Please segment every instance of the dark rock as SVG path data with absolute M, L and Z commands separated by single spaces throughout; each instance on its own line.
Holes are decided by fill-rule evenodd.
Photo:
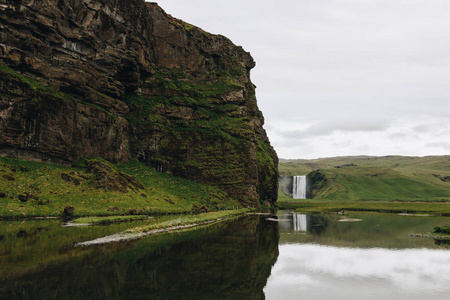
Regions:
M 210 211 L 210 210 L 207 206 L 203 204 L 204 205 L 199 205 L 195 204 L 194 206 L 193 204 L 192 210 L 194 213 L 195 214 L 205 213 Z
M 335 168 L 339 168 L 350 167 L 355 167 L 358 165 L 351 163 L 349 164 L 345 164 L 337 166 L 333 167 Z
M 133 190 L 140 189 L 144 189 L 143 185 L 134 178 L 134 177 L 118 171 L 111 165 L 103 161 L 95 159 L 90 159 L 85 161 L 86 166 L 88 171 L 94 175 L 94 185 L 95 187 L 104 189 L 106 191 L 119 191 L 123 193 L 128 193 L 128 188 Z
M 29 197 L 28 198 L 28 194 L 24 193 L 25 194 L 20 194 L 18 195 L 18 199 L 22 202 L 27 202 Z
M 6 194 L 7 193 L 1 192 L 0 193 L 0 198 L 6 198 L 7 197 Z
M 71 175 L 75 175 L 75 173 L 73 172 L 71 172 L 70 175 L 66 173 L 61 173 L 61 178 L 66 181 L 69 182 L 73 182 L 76 186 L 77 184 L 77 186 L 81 184 L 80 180 L 71 176 Z
M 72 206 L 68 206 L 64 208 L 63 214 L 66 216 L 73 216 L 73 215 L 75 208 Z
M 30 193 L 26 192 L 18 195 L 19 200 L 23 202 L 27 202 L 30 198 L 35 200 L 39 200 L 39 197 Z
M 73 177 L 72 177 L 69 175 L 65 173 L 61 173 L 61 177 L 64 181 L 68 181 L 69 182 L 73 181 Z
M 171 204 L 176 204 L 171 200 L 172 199 L 166 198 L 163 200 Z
M 2 174 L 2 178 L 8 181 L 13 181 L 16 179 L 12 176 L 7 174 L 4 174 L 3 176 Z
M 28 235 L 26 230 L 20 230 L 16 235 L 16 237 L 22 238 L 23 237 L 27 237 L 27 235 Z

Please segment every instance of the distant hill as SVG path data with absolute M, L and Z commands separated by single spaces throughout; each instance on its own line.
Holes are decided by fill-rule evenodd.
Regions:
M 374 157 L 368 156 L 356 156 L 354 157 L 338 157 L 307 160 L 292 160 L 280 159 L 279 170 L 281 176 L 300 175 L 307 175 L 311 182 L 312 198 L 316 199 L 357 200 L 398 200 L 437 201 L 450 199 L 450 156 L 407 157 L 399 156 Z

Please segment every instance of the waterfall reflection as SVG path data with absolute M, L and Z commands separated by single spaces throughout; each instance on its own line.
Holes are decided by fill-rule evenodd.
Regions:
M 318 215 L 310 215 L 295 213 L 291 213 L 287 214 L 284 214 L 282 218 L 285 221 L 279 222 L 279 227 L 281 231 L 287 231 L 310 232 L 316 234 L 321 234 L 325 230 L 328 225 L 328 220 L 322 216 Z

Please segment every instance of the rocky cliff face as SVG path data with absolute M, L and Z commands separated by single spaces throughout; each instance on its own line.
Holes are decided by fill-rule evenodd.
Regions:
M 162 171 L 186 178 L 216 184 L 246 205 L 259 206 L 260 201 L 275 202 L 277 190 L 277 158 L 263 128 L 263 117 L 256 104 L 255 87 L 250 80 L 250 70 L 256 65 L 250 55 L 223 36 L 213 35 L 168 15 L 155 3 L 147 3 L 141 0 L 0 0 L 0 154 L 62 163 L 74 162 L 84 157 L 97 156 L 119 163 L 136 158 Z

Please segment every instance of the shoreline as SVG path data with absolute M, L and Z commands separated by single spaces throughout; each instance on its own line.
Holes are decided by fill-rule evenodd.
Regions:
M 191 220 L 184 220 L 178 219 L 169 223 L 158 223 L 154 225 L 134 228 L 132 228 L 122 232 L 88 241 L 80 242 L 73 245 L 74 248 L 106 244 L 115 242 L 119 242 L 137 239 L 152 235 L 168 232 L 176 231 L 209 225 L 215 223 L 228 220 L 242 216 L 249 212 L 249 209 L 241 209 L 239 210 L 204 213 L 199 215 L 193 215 Z M 171 225 L 172 222 L 176 224 Z M 198 221 L 203 219 L 203 221 Z
M 330 200 L 326 201 L 320 200 L 311 200 L 309 199 L 303 202 L 278 202 L 278 209 L 291 209 L 297 212 L 312 213 L 331 213 L 354 212 L 365 212 L 388 213 L 401 214 L 407 216 L 435 216 L 450 217 L 450 203 L 446 202 L 442 203 L 438 202 L 404 202 L 382 201 L 334 201 Z

